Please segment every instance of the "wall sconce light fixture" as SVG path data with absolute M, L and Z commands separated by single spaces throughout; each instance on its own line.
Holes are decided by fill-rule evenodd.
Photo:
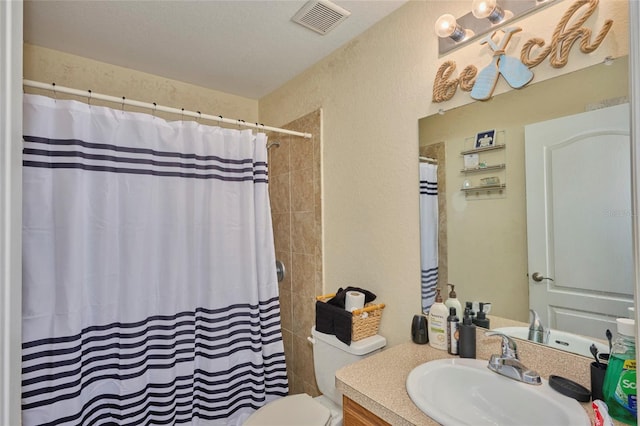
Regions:
M 454 42 L 459 42 L 473 35 L 472 31 L 464 29 L 461 25 L 458 24 L 454 16 L 450 14 L 442 14 L 437 20 L 435 24 L 435 31 L 438 36 L 442 38 L 450 37 Z
M 445 14 L 439 17 L 435 26 L 436 33 L 439 37 L 439 54 L 442 55 L 468 43 L 491 31 L 511 20 L 521 18 L 555 2 L 551 0 L 473 0 L 471 6 L 471 12 L 457 18 L 449 14 Z

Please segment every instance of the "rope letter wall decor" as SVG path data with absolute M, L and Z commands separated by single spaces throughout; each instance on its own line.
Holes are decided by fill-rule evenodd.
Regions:
M 591 41 L 592 30 L 582 26 L 585 22 L 595 11 L 600 0 L 579 0 L 570 7 L 565 13 L 556 28 L 552 36 L 551 44 L 542 50 L 535 58 L 531 58 L 531 51 L 535 46 L 542 47 L 546 44 L 543 39 L 539 38 L 530 39 L 525 43 L 521 52 L 521 61 L 526 65 L 530 67 L 534 67 L 541 63 L 547 56 L 551 55 L 550 64 L 555 68 L 559 68 L 563 67 L 567 64 L 570 51 L 574 43 L 581 38 L 580 49 L 583 53 L 590 53 L 594 51 L 598 48 L 613 25 L 613 20 L 607 19 L 592 44 Z M 587 4 L 587 8 L 584 13 L 572 26 L 567 29 L 565 28 L 569 21 L 578 10 Z

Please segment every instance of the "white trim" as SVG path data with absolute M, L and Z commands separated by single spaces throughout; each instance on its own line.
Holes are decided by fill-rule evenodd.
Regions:
M 635 283 L 635 318 L 636 324 L 640 324 L 640 311 L 638 305 L 640 290 L 640 182 L 640 120 L 638 119 L 640 112 L 640 71 L 640 2 L 636 0 L 629 0 L 629 65 L 631 130 L 632 162 L 632 200 L 634 235 Z M 640 347 L 640 337 L 636 342 L 637 347 Z
M 0 122 L 0 130 L 2 134 L 0 149 L 0 425 L 20 425 L 21 379 L 21 294 L 22 288 L 21 265 L 21 198 L 22 184 L 21 180 L 22 120 L 22 83 L 23 5 L 22 0 L 0 1 L 0 76 Z

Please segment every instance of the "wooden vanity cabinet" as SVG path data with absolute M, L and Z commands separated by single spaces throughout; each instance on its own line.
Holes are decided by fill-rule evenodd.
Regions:
M 347 397 L 343 396 L 343 426 L 389 426 L 391 425 L 363 407 Z

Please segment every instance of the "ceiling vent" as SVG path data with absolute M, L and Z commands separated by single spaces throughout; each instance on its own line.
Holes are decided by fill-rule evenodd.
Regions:
M 310 29 L 320 34 L 324 35 L 335 28 L 336 26 L 350 16 L 350 12 L 327 0 L 311 0 L 306 3 L 296 14 L 291 20 Z

